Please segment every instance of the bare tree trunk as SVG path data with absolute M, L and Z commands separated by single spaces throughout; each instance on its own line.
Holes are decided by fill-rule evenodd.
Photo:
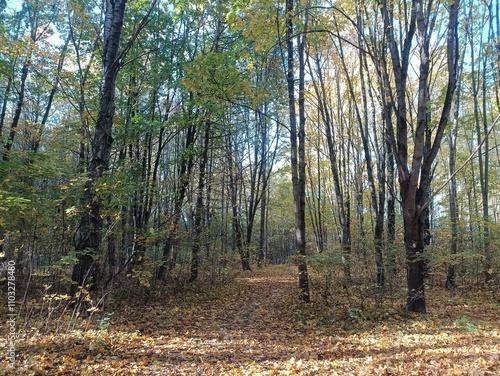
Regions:
M 229 134 L 228 133 L 226 142 L 227 144 L 227 154 L 228 168 L 231 211 L 232 241 L 232 250 L 239 252 L 242 270 L 247 271 L 251 270 L 249 254 L 248 248 L 245 249 L 243 243 L 243 230 L 240 221 L 240 201 L 239 196 L 241 184 L 241 173 L 235 165 L 234 156 L 239 154 L 232 140 L 233 135 Z
M 5 163 L 9 158 L 9 154 L 13 146 L 16 133 L 19 123 L 24 104 L 24 101 L 26 89 L 26 82 L 28 75 L 31 62 L 31 56 L 27 56 L 21 70 L 21 75 L 20 82 L 16 107 L 10 128 L 9 136 L 2 152 L 2 158 Z
M 393 152 L 389 141 L 386 139 L 385 146 L 387 153 L 387 175 L 386 186 L 388 191 L 387 206 L 387 242 L 386 247 L 388 255 L 387 260 L 388 265 L 387 270 L 389 275 L 395 276 L 396 272 L 396 257 L 394 243 L 395 245 L 396 233 L 396 199 L 395 195 L 396 190 L 395 183 L 395 164 Z M 386 125 L 389 120 L 386 119 Z
M 173 212 L 167 222 L 168 231 L 169 231 L 163 250 L 162 258 L 162 262 L 158 269 L 157 276 L 159 280 L 164 278 L 167 268 L 172 268 L 175 262 L 173 255 L 173 251 L 179 236 L 179 230 L 182 207 L 187 190 L 194 162 L 192 150 L 195 140 L 196 126 L 192 125 L 187 128 L 186 136 L 185 149 L 181 158 L 181 164 L 179 168 L 178 180 L 176 188 L 176 192 L 174 200 L 174 205 Z M 166 265 L 170 262 L 170 266 Z
M 452 132 L 449 136 L 449 173 L 451 177 L 449 184 L 449 208 L 451 227 L 451 238 L 450 251 L 451 259 L 447 269 L 446 281 L 445 285 L 447 289 L 451 290 L 455 288 L 456 284 L 455 261 L 454 256 L 456 255 L 458 247 L 458 212 L 456 199 L 457 193 L 457 186 L 455 173 L 456 165 L 456 145 L 458 125 L 458 99 L 457 102 L 457 110 L 456 108 Z M 459 92 L 456 96 L 459 97 Z
M 309 280 L 306 261 L 305 212 L 305 150 L 304 146 L 305 138 L 305 117 L 304 100 L 305 80 L 304 51 L 305 35 L 298 35 L 299 75 L 299 96 L 298 100 L 299 110 L 299 126 L 297 127 L 295 99 L 294 51 L 293 39 L 294 35 L 293 19 L 294 15 L 294 7 L 293 0 L 286 0 L 286 36 L 287 58 L 287 77 L 289 111 L 291 154 L 291 163 L 294 204 L 296 239 L 296 245 L 299 258 L 298 264 L 300 296 L 303 301 L 310 302 L 309 287 Z M 305 22 L 305 28 L 307 28 L 307 22 Z
M 320 161 L 320 147 L 316 147 L 316 160 L 317 164 L 316 169 L 317 179 L 314 180 L 313 172 L 311 168 L 311 164 L 309 164 L 307 169 L 310 182 L 309 187 L 310 195 L 306 199 L 315 240 L 317 252 L 321 254 L 324 250 L 324 233 L 322 213 L 322 179 Z M 311 161 L 313 156 L 309 155 Z
M 50 112 L 52 108 L 53 101 L 59 87 L 60 78 L 61 74 L 63 68 L 67 50 L 71 37 L 69 32 L 68 35 L 62 48 L 61 51 L 57 66 L 56 76 L 49 95 L 41 123 L 40 133 L 35 139 L 34 145 L 32 146 L 32 150 L 36 152 L 38 150 L 40 143 L 41 134 L 49 118 Z
M 98 258 L 100 251 L 103 222 L 101 216 L 104 203 L 96 194 L 95 187 L 98 179 L 103 176 L 108 169 L 111 151 L 113 118 L 115 113 L 115 95 L 116 79 L 121 65 L 119 49 L 124 19 L 126 0 L 108 0 L 106 3 L 104 28 L 103 73 L 99 111 L 92 146 L 91 160 L 87 169 L 87 181 L 82 202 L 84 209 L 82 215 L 76 248 L 78 260 L 73 269 L 72 278 L 77 286 L 73 285 L 72 292 L 76 293 L 76 287 L 91 283 L 97 288 L 100 280 L 100 269 Z
M 421 0 L 412 1 L 410 20 L 405 26 L 405 34 L 401 52 L 396 41 L 393 22 L 397 22 L 390 4 L 383 0 L 380 7 L 384 23 L 384 31 L 389 48 L 395 85 L 397 131 L 395 136 L 393 128 L 388 129 L 398 168 L 404 227 L 404 239 L 406 252 L 407 282 L 408 293 L 407 302 L 407 309 L 411 311 L 425 313 L 426 309 L 424 286 L 425 263 L 423 256 L 427 228 L 425 212 L 430 204 L 430 187 L 433 163 L 440 148 L 445 128 L 448 122 L 457 80 L 458 44 L 457 33 L 459 1 L 448 4 L 447 52 L 448 83 L 438 124 L 433 130 L 434 140 L 427 139 L 431 136 L 428 119 L 430 44 L 434 21 L 429 14 L 430 9 L 425 7 Z M 407 80 L 414 33 L 418 33 L 420 58 L 419 64 L 418 87 L 417 120 L 413 135 L 413 153 L 411 163 L 409 163 L 408 136 Z
M 451 238 L 450 251 L 451 259 L 447 269 L 447 273 L 445 287 L 450 290 L 454 289 L 456 285 L 455 255 L 457 254 L 458 248 L 459 222 L 459 213 L 457 205 L 457 182 L 455 173 L 456 169 L 457 137 L 458 132 L 459 116 L 461 93 L 461 87 L 460 82 L 463 63 L 463 56 L 462 58 L 459 71 L 457 74 L 457 88 L 455 106 L 453 120 L 453 125 L 449 137 L 449 159 L 448 163 L 450 179 L 449 186 L 449 208 L 451 227 Z
M 347 81 L 349 90 L 354 106 L 361 138 L 366 164 L 366 170 L 370 191 L 372 211 L 375 224 L 374 227 L 374 244 L 376 271 L 376 279 L 379 286 L 385 286 L 385 270 L 383 254 L 384 217 L 385 203 L 385 178 L 384 174 L 385 164 L 385 155 L 381 152 L 378 158 L 379 167 L 378 171 L 379 185 L 379 191 L 377 192 L 375 181 L 375 175 L 373 169 L 372 152 L 370 148 L 370 143 L 368 127 L 368 107 L 367 92 L 369 92 L 365 81 L 366 57 L 365 49 L 359 48 L 359 73 L 361 89 L 361 102 L 362 108 L 358 105 L 356 95 L 352 81 L 344 59 L 341 59 L 342 64 Z M 363 17 L 359 13 L 357 19 L 359 29 L 363 31 Z M 338 46 L 339 54 L 343 56 L 342 40 L 338 38 Z M 358 38 L 359 47 L 363 46 L 364 40 L 360 34 Z
M 259 238 L 259 245 L 258 264 L 257 264 L 259 268 L 266 264 L 267 258 L 267 219 L 268 207 L 267 203 L 268 191 L 267 186 L 263 193 L 262 200 L 260 210 L 260 215 Z
M 2 107 L 0 115 L 0 136 L 3 136 L 3 130 L 5 118 L 7 110 L 7 106 L 9 101 L 10 92 L 12 85 L 12 77 L 8 77 L 7 84 L 4 91 Z
M 205 125 L 205 129 L 203 143 L 203 150 L 200 162 L 196 203 L 195 212 L 194 229 L 192 251 L 192 256 L 190 272 L 191 272 L 189 281 L 194 282 L 198 276 L 200 260 L 200 251 L 201 247 L 200 242 L 203 229 L 203 221 L 205 217 L 204 195 L 206 174 L 206 168 L 208 160 L 208 156 L 210 137 L 210 120 Z
M 271 149 L 272 140 L 269 140 L 269 127 L 268 122 L 264 115 L 267 113 L 267 104 L 266 104 L 263 111 L 258 111 L 255 115 L 260 126 L 260 137 L 259 141 L 261 145 L 260 154 L 260 163 L 259 176 L 260 188 L 259 192 L 260 206 L 259 244 L 258 263 L 259 268 L 265 263 L 267 256 L 267 228 L 268 196 L 269 192 L 268 187 L 269 181 L 275 160 L 277 149 L 277 141 L 275 149 Z
M 487 127 L 488 121 L 485 107 L 486 103 L 485 93 L 486 91 L 486 60 L 482 35 L 480 38 L 481 43 L 477 46 L 475 39 L 474 31 L 470 23 L 467 24 L 466 33 L 470 46 L 470 57 L 471 75 L 474 110 L 474 119 L 477 142 L 479 146 L 478 157 L 479 186 L 481 195 L 482 215 L 479 225 L 481 233 L 479 237 L 484 257 L 483 273 L 487 281 L 490 278 L 489 271 L 491 263 L 489 240 L 489 189 L 488 185 L 489 175 L 489 142 L 487 136 Z M 468 19 L 470 20 L 476 17 L 473 12 L 472 4 L 469 10 Z M 477 185 L 474 182 L 475 180 L 473 171 L 473 188 L 475 193 Z M 486 22 L 487 15 L 483 13 L 483 18 L 482 22 Z M 477 51 L 479 56 L 475 57 Z M 476 201 L 475 205 L 479 205 Z
M 335 196 L 340 220 L 341 232 L 341 243 L 344 271 L 344 284 L 348 285 L 351 278 L 350 264 L 351 242 L 351 229 L 350 218 L 349 195 L 343 192 L 341 180 L 341 171 L 339 168 L 339 162 L 337 156 L 337 152 L 335 148 L 335 139 L 333 131 L 333 119 L 328 105 L 327 94 L 320 62 L 319 57 L 316 60 L 316 66 L 318 82 L 314 82 L 316 91 L 321 118 L 325 128 L 330 166 L 333 177 Z M 337 95 L 340 90 L 338 80 L 337 82 Z

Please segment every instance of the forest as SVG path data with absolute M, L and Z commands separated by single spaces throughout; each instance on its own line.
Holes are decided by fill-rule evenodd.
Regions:
M 0 0 L 0 275 L 3 301 L 0 314 L 7 345 L 0 374 L 41 375 L 221 375 L 334 374 L 498 375 L 500 371 L 500 275 L 500 132 L 500 0 L 228 0 Z

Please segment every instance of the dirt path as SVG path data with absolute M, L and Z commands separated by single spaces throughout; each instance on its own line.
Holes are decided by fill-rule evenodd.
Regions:
M 162 312 L 169 317 L 168 324 L 160 332 L 173 331 L 182 336 L 189 334 L 205 339 L 222 338 L 250 338 L 260 340 L 272 337 L 275 331 L 290 330 L 290 322 L 283 316 L 285 307 L 296 293 L 295 269 L 291 268 L 270 268 L 241 273 L 228 288 L 223 288 L 213 295 L 203 296 L 193 296 L 191 301 L 184 309 L 177 305 L 171 309 L 165 308 Z
M 223 307 L 222 311 L 217 304 L 211 308 L 214 312 L 214 317 L 220 325 L 220 329 L 250 331 L 254 334 L 263 333 L 271 333 L 278 323 L 281 330 L 284 318 L 279 316 L 285 303 L 292 297 L 296 290 L 296 281 L 293 275 L 293 271 L 276 268 L 271 268 L 266 270 L 257 270 L 253 272 L 247 272 L 238 277 L 235 282 L 237 285 L 237 293 L 225 301 L 221 303 Z
M 298 349 L 297 343 L 306 335 L 304 331 L 293 327 L 286 316 L 284 308 L 296 293 L 296 281 L 294 269 L 272 268 L 241 273 L 232 286 L 223 295 L 215 297 L 204 297 L 187 307 L 181 308 L 176 307 L 159 315 L 164 325 L 157 321 L 144 334 L 154 337 L 154 354 L 158 354 L 157 361 L 159 374 L 193 375 L 246 374 L 253 375 L 257 370 L 272 369 L 275 363 L 290 359 Z

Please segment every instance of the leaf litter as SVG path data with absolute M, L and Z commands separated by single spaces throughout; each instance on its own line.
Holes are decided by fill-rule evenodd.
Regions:
M 297 304 L 296 272 L 288 266 L 277 266 L 251 272 L 243 272 L 230 284 L 215 291 L 193 293 L 161 299 L 152 306 L 124 308 L 107 321 L 106 328 L 76 329 L 65 333 L 41 332 L 37 330 L 19 330 L 16 346 L 16 366 L 13 370 L 4 356 L 0 364 L 0 374 L 7 375 L 278 375 L 500 375 L 500 329 L 498 323 L 498 302 L 475 307 L 454 307 L 437 300 L 433 303 L 436 312 L 424 316 L 380 318 L 369 322 L 367 326 L 347 330 L 338 319 L 328 323 L 313 312 L 316 307 Z

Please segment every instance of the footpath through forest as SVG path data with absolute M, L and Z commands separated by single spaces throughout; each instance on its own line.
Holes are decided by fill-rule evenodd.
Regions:
M 17 369 L 9 369 L 7 361 L 2 359 L 0 374 L 13 375 L 274 375 L 500 375 L 500 334 L 493 307 L 488 320 L 481 321 L 468 318 L 461 320 L 430 315 L 420 318 L 403 318 L 378 322 L 366 327 L 348 331 L 317 321 L 312 309 L 297 303 L 296 272 L 294 268 L 280 266 L 242 273 L 227 286 L 201 289 L 191 289 L 161 302 L 147 303 L 142 307 L 129 307 L 119 312 L 105 314 L 99 321 L 99 329 L 89 330 L 73 330 L 58 334 L 33 331 L 21 332 L 17 345 Z

